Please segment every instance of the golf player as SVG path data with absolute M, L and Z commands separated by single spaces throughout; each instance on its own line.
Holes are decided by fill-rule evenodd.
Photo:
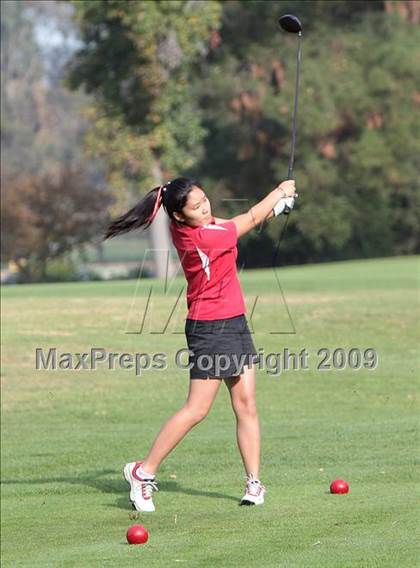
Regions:
M 153 491 L 157 489 L 156 474 L 161 463 L 191 429 L 206 417 L 223 381 L 228 389 L 237 425 L 237 441 L 246 474 L 245 493 L 240 503 L 244 505 L 262 505 L 266 489 L 260 480 L 260 428 L 256 405 L 255 372 L 255 361 L 258 357 L 245 316 L 246 310 L 236 267 L 238 239 L 266 220 L 284 212 L 286 203 L 293 208 L 296 183 L 292 180 L 284 181 L 248 211 L 229 220 L 217 218 L 212 215 L 211 205 L 205 191 L 199 182 L 186 177 L 180 177 L 149 191 L 142 200 L 129 211 L 111 223 L 105 235 L 105 239 L 136 229 L 150 226 L 161 205 L 170 219 L 170 232 L 188 283 L 187 294 L 188 313 L 185 324 L 185 333 L 189 351 L 189 393 L 183 406 L 163 424 L 145 458 L 125 464 L 123 474 L 130 487 L 130 501 L 139 512 L 154 512 Z

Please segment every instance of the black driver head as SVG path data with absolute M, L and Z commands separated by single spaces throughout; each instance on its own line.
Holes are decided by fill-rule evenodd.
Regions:
M 282 28 L 286 31 L 290 33 L 298 33 L 302 31 L 302 25 L 299 19 L 295 16 L 290 14 L 286 14 L 279 18 L 279 23 Z

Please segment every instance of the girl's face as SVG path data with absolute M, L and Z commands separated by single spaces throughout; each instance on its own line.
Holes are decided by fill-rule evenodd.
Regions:
M 195 227 L 210 223 L 211 219 L 211 205 L 204 191 L 197 187 L 195 187 L 189 192 L 186 204 L 182 210 L 182 214 L 174 213 L 175 218 L 188 226 Z

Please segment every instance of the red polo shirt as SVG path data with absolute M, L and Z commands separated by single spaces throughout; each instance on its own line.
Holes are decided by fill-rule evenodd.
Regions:
M 191 227 L 171 220 L 170 230 L 174 246 L 177 250 L 188 284 L 187 295 L 188 318 L 198 320 L 211 320 L 229 318 L 247 313 L 236 269 L 237 249 L 237 232 L 235 223 L 231 220 L 217 225 L 213 216 L 210 223 L 197 227 Z

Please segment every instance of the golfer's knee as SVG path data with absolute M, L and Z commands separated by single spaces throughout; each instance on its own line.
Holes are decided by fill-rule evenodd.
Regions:
M 184 407 L 184 411 L 188 419 L 193 425 L 197 424 L 203 420 L 208 414 L 209 408 L 205 406 L 201 407 L 194 406 L 187 404 Z
M 251 397 L 243 397 L 233 402 L 233 408 L 235 413 L 237 417 L 241 417 L 254 418 L 257 416 L 257 408 L 255 399 Z

